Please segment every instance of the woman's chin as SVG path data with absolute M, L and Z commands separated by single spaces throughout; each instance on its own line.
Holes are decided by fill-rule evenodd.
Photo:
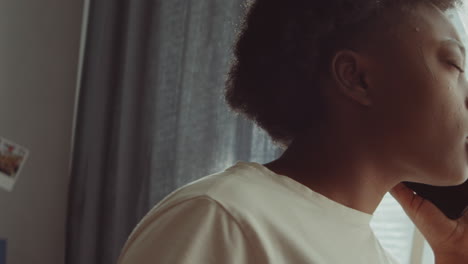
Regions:
M 462 175 L 455 185 L 460 185 L 466 183 L 468 180 L 468 167 L 467 167 Z
M 466 168 L 460 172 L 447 175 L 447 176 L 451 176 L 443 179 L 441 179 L 440 183 L 436 186 L 455 186 L 460 185 L 466 182 L 467 182 L 468 178 L 468 167 Z
M 468 166 L 457 169 L 453 169 L 454 167 L 452 163 L 451 169 L 448 169 L 437 172 L 432 171 L 430 174 L 432 177 L 428 177 L 420 182 L 424 184 L 431 185 L 441 187 L 455 186 L 460 185 L 468 181 Z

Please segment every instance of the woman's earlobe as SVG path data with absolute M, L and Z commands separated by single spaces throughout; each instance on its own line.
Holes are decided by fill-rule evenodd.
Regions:
M 369 106 L 373 103 L 372 102 L 370 96 L 370 92 L 368 83 L 365 78 L 363 74 L 361 74 L 360 77 L 361 84 L 363 88 L 365 94 L 363 94 L 363 99 L 361 103 L 364 105 Z
M 364 76 L 362 73 L 360 76 L 360 80 L 363 88 L 366 90 L 368 90 L 368 85 L 364 78 Z
M 372 101 L 370 96 L 370 92 L 369 85 L 366 81 L 365 77 L 361 74 L 360 74 L 358 78 L 347 87 L 343 87 L 344 89 L 344 93 L 353 100 L 361 105 L 368 106 L 372 105 Z
M 355 76 L 354 80 L 341 87 L 342 91 L 345 95 L 353 100 L 358 103 L 365 106 L 370 106 L 372 102 L 371 100 L 370 93 L 369 85 L 366 79 L 362 74 L 357 75 L 359 76 Z
M 350 90 L 348 90 L 348 96 L 351 97 L 360 104 L 366 106 L 370 106 L 372 103 L 371 97 L 369 92 L 370 92 L 368 84 L 364 81 L 364 78 L 360 77 L 360 81 L 355 85 L 354 89 Z
M 369 84 L 366 81 L 363 74 L 362 73 L 359 77 L 361 82 L 362 90 L 363 93 L 361 103 L 364 105 L 368 106 L 372 104 L 372 102 L 370 96 Z

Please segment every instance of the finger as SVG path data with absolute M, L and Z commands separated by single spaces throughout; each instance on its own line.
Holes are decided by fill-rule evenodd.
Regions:
M 402 183 L 398 183 L 390 192 L 393 197 L 399 202 L 406 213 L 418 228 L 428 241 L 433 240 L 431 241 L 442 239 L 452 232 L 456 227 L 456 221 L 447 218 L 435 205 L 429 201 L 416 194 L 412 190 Z
M 419 213 L 420 206 L 424 203 L 423 198 L 415 194 L 414 191 L 409 188 L 403 183 L 400 183 L 390 190 L 391 195 L 397 200 L 410 218 L 414 221 Z

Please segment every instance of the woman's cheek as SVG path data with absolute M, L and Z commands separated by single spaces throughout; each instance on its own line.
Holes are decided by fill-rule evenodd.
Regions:
M 439 97 L 440 111 L 440 116 L 436 122 L 440 125 L 436 129 L 445 141 L 446 147 L 455 148 L 463 147 L 464 139 L 468 131 L 466 125 L 466 110 L 464 104 L 464 99 L 456 85 L 450 80 L 448 80 L 449 85 L 442 86 L 440 90 L 441 92 Z

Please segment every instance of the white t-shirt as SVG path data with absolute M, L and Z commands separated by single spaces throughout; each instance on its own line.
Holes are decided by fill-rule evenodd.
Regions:
M 288 177 L 276 174 L 259 163 L 240 161 L 225 171 L 203 177 L 174 191 L 155 206 L 136 227 L 130 236 L 119 258 L 118 264 L 242 264 L 312 264 L 332 263 L 360 264 L 367 263 L 376 264 L 399 263 L 381 247 L 369 225 L 372 215 L 347 207 L 324 196 Z

